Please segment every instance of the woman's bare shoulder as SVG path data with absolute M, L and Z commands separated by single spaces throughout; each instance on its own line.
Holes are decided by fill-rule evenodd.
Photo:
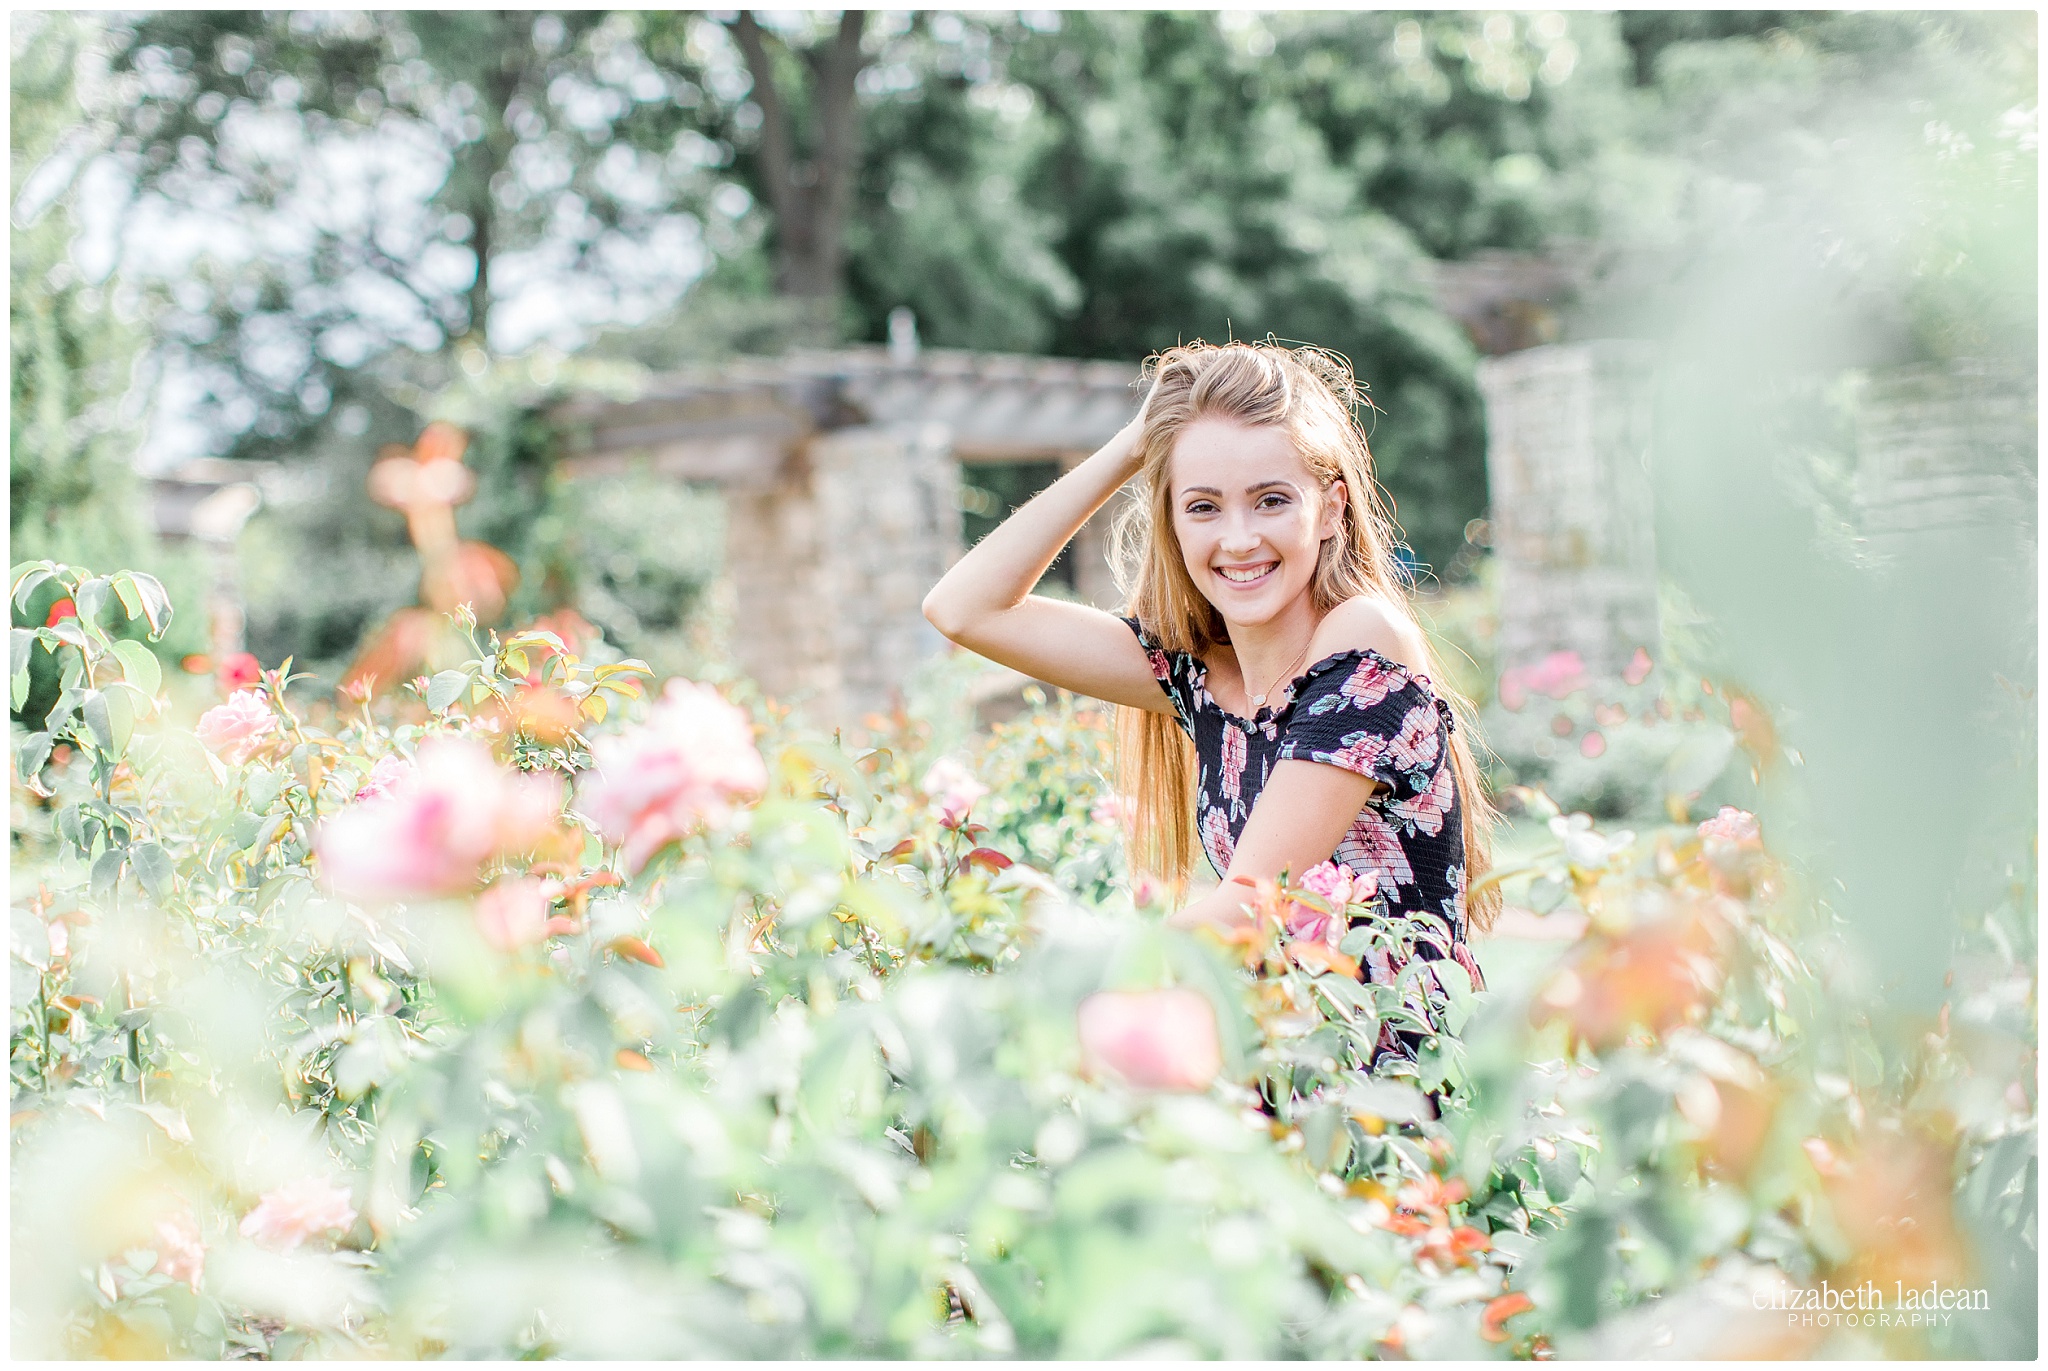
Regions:
M 1309 658 L 1315 660 L 1349 650 L 1368 650 L 1411 669 L 1422 670 L 1426 659 L 1419 629 L 1405 611 L 1373 595 L 1361 595 L 1337 605 L 1324 616 L 1311 639 Z

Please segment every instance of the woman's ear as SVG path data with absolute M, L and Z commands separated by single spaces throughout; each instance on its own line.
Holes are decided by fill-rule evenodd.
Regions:
M 1344 480 L 1338 479 L 1331 482 L 1323 492 L 1323 505 L 1319 540 L 1326 540 L 1337 535 L 1341 531 L 1345 512 L 1348 507 L 1348 489 Z

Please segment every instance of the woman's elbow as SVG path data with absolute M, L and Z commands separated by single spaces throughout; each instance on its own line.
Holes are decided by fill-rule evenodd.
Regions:
M 942 583 L 929 591 L 922 601 L 921 610 L 927 621 L 943 636 L 956 643 L 966 630 L 965 617 Z

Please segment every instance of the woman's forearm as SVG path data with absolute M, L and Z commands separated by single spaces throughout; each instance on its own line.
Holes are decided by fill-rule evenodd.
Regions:
M 924 614 L 945 636 L 959 641 L 972 636 L 976 622 L 1020 605 L 1082 525 L 1138 470 L 1140 427 L 1135 419 L 1104 446 L 1018 510 L 972 548 L 945 574 L 923 601 Z

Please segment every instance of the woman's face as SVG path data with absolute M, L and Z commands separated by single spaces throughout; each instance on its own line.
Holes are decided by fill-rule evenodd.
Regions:
M 1255 626 L 1272 622 L 1309 594 L 1322 542 L 1339 531 L 1346 494 L 1341 480 L 1322 491 L 1284 427 L 1246 425 L 1218 418 L 1200 418 L 1187 425 L 1174 443 L 1167 465 L 1173 523 L 1187 570 L 1196 587 L 1232 626 Z

